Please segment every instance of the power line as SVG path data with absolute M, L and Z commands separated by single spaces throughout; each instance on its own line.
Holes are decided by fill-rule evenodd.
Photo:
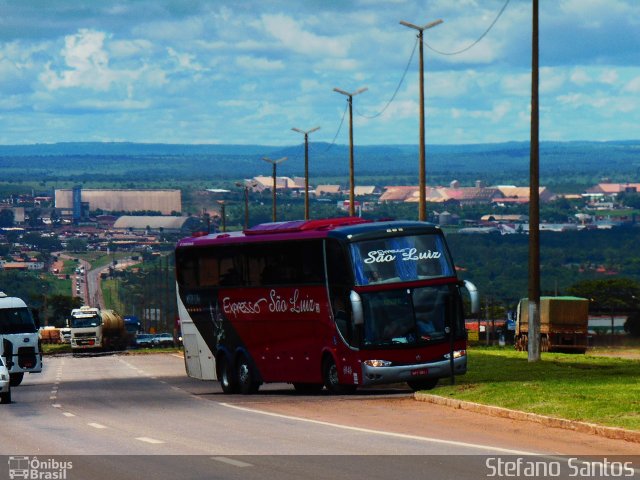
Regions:
M 401 78 L 393 94 L 381 111 L 371 116 L 363 114 L 356 110 L 356 113 L 360 116 L 369 119 L 373 119 L 383 114 L 390 105 L 395 99 L 396 95 L 398 94 L 399 90 L 404 82 L 407 73 L 410 66 L 418 44 L 418 39 L 416 39 L 412 52 L 403 73 Z
M 503 6 L 493 21 L 485 31 L 482 35 L 468 46 L 456 51 L 451 52 L 447 52 L 441 51 L 435 48 L 430 45 L 425 41 L 425 45 L 432 51 L 441 55 L 450 56 L 457 55 L 465 52 L 469 50 L 480 42 L 491 30 L 495 25 L 505 10 L 510 0 L 506 0 Z
M 337 138 L 341 130 L 348 107 L 348 103 L 345 103 L 345 107 L 339 126 L 335 135 L 332 141 L 322 153 L 325 153 L 331 149 L 335 144 Z

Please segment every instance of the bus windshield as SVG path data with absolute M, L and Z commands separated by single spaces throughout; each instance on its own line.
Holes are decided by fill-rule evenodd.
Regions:
M 455 287 L 448 285 L 363 293 L 361 295 L 364 312 L 364 347 L 377 347 L 398 344 L 421 344 L 441 341 L 445 339 L 449 322 L 445 321 L 448 315 L 452 316 L 457 333 L 464 332 L 462 312 L 459 296 L 455 294 Z
M 357 285 L 366 285 L 413 281 L 454 275 L 454 268 L 441 235 L 425 235 L 403 236 L 355 242 L 351 244 L 351 252 Z
M 98 315 L 84 315 L 80 316 L 75 316 L 71 317 L 71 328 L 82 328 L 95 327 L 101 325 L 102 321 Z
M 0 309 L 0 334 L 27 333 L 33 333 L 37 331 L 34 321 L 28 308 L 23 307 L 21 308 L 10 308 Z

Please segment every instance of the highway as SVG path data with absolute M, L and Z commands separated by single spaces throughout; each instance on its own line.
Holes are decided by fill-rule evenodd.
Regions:
M 265 385 L 256 396 L 223 395 L 217 382 L 202 382 L 185 377 L 183 359 L 175 354 L 46 357 L 44 372 L 26 376 L 22 385 L 13 391 L 13 404 L 1 406 L 2 430 L 0 455 L 69 458 L 75 469 L 67 478 L 363 478 L 425 478 L 454 478 L 459 479 L 486 478 L 485 456 L 562 455 L 631 455 L 638 452 L 637 444 L 546 428 L 526 422 L 498 419 L 414 401 L 409 391 L 401 387 L 366 391 L 352 396 L 298 396 L 288 384 Z M 0 465 L 0 478 L 7 474 Z

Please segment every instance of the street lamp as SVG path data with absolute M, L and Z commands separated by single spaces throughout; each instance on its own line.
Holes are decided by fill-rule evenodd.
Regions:
M 267 162 L 272 164 L 272 172 L 273 184 L 272 191 L 273 189 L 272 196 L 272 221 L 276 223 L 276 168 L 277 164 L 284 162 L 288 157 L 283 157 L 279 159 L 275 160 L 270 159 L 266 157 L 263 157 L 263 160 Z
M 218 200 L 217 202 L 221 207 L 221 221 L 222 231 L 226 233 L 226 204 L 225 200 Z
M 292 130 L 300 133 L 304 135 L 305 145 L 305 220 L 309 220 L 309 183 L 308 160 L 308 138 L 309 134 L 314 132 L 320 129 L 319 126 L 307 131 L 306 131 L 293 127 Z
M 244 192 L 244 210 L 245 208 L 244 214 L 245 218 L 244 223 L 244 229 L 247 230 L 249 223 L 249 187 L 255 187 L 257 184 L 254 182 L 249 185 L 245 183 L 240 182 L 236 182 L 236 186 L 243 188 Z
M 418 26 L 405 21 L 400 21 L 400 24 L 413 29 L 418 30 L 419 48 L 419 57 L 420 83 L 419 87 L 420 115 L 420 131 L 419 170 L 419 221 L 426 221 L 426 184 L 425 151 L 425 118 L 424 95 L 424 72 L 423 49 L 423 31 L 429 29 L 444 22 L 440 19 L 422 26 Z
M 366 91 L 368 87 L 364 87 L 352 93 L 347 92 L 338 88 L 334 88 L 333 90 L 348 97 L 349 113 L 349 123 L 350 159 L 350 205 L 349 212 L 350 216 L 355 216 L 354 185 L 354 159 L 353 136 L 353 125 L 352 104 L 353 96 L 357 95 Z

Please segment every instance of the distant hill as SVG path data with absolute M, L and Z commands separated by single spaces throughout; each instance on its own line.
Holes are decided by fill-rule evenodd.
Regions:
M 260 159 L 288 157 L 278 168 L 278 174 L 291 176 L 303 174 L 304 147 L 302 143 L 290 146 L 240 145 L 190 145 L 87 142 L 27 145 L 0 145 L 0 169 L 3 181 L 47 180 L 121 182 L 136 180 L 155 181 L 202 179 L 235 179 L 270 173 L 270 168 Z M 640 181 L 640 140 L 608 142 L 542 142 L 540 149 L 541 182 L 548 184 L 571 181 L 587 185 L 605 176 L 617 181 Z M 478 179 L 493 183 L 528 183 L 529 142 L 509 142 L 496 144 L 458 145 L 426 145 L 428 184 L 445 184 L 456 179 L 467 185 Z M 417 177 L 418 145 L 376 145 L 354 147 L 356 177 L 384 178 L 386 183 L 411 182 Z M 348 175 L 349 146 L 313 142 L 309 148 L 311 176 L 343 178 Z

